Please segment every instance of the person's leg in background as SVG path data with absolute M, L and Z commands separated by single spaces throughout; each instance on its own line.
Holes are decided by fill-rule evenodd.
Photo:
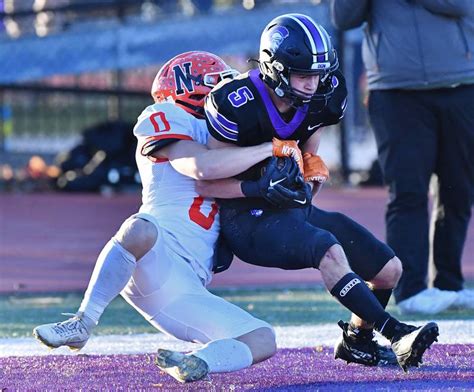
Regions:
M 453 305 L 457 307 L 474 308 L 474 290 L 463 290 L 462 255 L 470 219 L 474 195 L 474 84 L 450 89 L 440 89 L 436 91 L 437 111 L 441 122 L 440 141 L 438 149 L 439 153 L 436 165 L 437 180 L 434 187 L 434 201 L 431 232 L 432 236 L 432 255 L 431 259 L 434 285 L 438 289 L 458 292 L 458 297 Z
M 429 245 L 428 191 L 431 176 L 435 169 L 438 141 L 438 119 L 432 112 L 428 92 L 393 90 L 387 91 L 371 91 L 369 98 L 369 113 L 378 148 L 379 159 L 385 182 L 389 187 L 389 200 L 386 213 L 386 237 L 387 243 L 403 263 L 403 274 L 394 292 L 396 301 L 402 311 L 406 313 L 437 313 L 446 309 L 453 303 L 456 297 L 449 293 L 427 288 Z

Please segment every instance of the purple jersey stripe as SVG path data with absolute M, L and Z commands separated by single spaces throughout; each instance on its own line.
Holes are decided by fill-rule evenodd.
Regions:
M 228 131 L 223 127 L 221 125 L 209 112 L 207 109 L 205 110 L 207 118 L 214 129 L 217 132 L 222 136 L 228 140 L 237 141 L 238 136 L 236 133 L 232 133 Z
M 324 44 L 323 39 L 319 31 L 312 21 L 305 16 L 305 15 L 298 14 L 294 16 L 301 21 L 307 28 L 310 32 L 316 45 L 317 53 L 323 53 L 327 52 L 327 50 Z M 321 61 L 319 57 L 318 55 L 318 61 Z M 324 57 L 322 61 L 326 61 L 324 59 Z
M 219 113 L 218 113 L 216 108 L 212 105 L 212 101 L 211 104 L 205 106 L 206 113 L 215 121 L 224 129 L 230 133 L 234 134 L 238 134 L 238 128 L 237 124 L 229 121 L 223 116 Z M 234 125 L 230 128 L 229 127 L 225 125 L 230 123 Z M 220 120 L 222 120 L 223 118 L 224 122 Z
M 226 118 L 221 114 L 218 111 L 213 101 L 209 96 L 206 100 L 206 108 L 209 113 L 224 127 L 230 132 L 238 133 L 238 127 L 237 123 L 231 121 Z
M 295 114 L 290 122 L 288 123 L 284 121 L 276 108 L 263 82 L 260 78 L 258 68 L 253 70 L 249 71 L 249 77 L 257 89 L 263 101 L 269 117 L 277 135 L 281 138 L 286 139 L 290 137 L 297 129 L 301 124 L 305 118 L 308 110 L 308 105 L 298 107 Z

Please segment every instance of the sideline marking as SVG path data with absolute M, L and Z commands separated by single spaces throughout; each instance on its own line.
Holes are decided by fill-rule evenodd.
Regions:
M 117 335 L 106 335 L 92 336 L 85 348 L 78 352 L 79 354 L 102 355 L 152 353 L 159 347 L 175 350 L 187 351 L 196 349 L 200 345 L 193 343 L 183 342 L 162 333 L 155 334 Z M 298 348 L 318 346 L 327 346 L 332 347 L 342 332 L 335 323 L 314 325 L 274 327 L 277 338 L 277 344 L 279 348 Z M 72 352 L 66 347 L 50 350 L 33 338 L 1 338 L 0 343 L 0 357 L 15 356 L 60 355 L 77 355 L 77 352 Z M 445 320 L 437 322 L 440 328 L 439 344 L 473 344 L 474 322 L 469 320 Z M 408 323 L 418 325 L 424 325 L 427 321 L 413 321 Z M 381 344 L 388 344 L 385 338 L 380 338 Z

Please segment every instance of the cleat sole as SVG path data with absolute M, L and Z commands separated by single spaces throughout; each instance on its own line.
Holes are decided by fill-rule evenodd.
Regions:
M 74 352 L 79 351 L 84 347 L 85 343 L 80 345 L 81 346 L 72 346 L 67 344 L 61 345 L 53 345 L 51 344 L 45 339 L 35 330 L 33 330 L 33 336 L 41 343 L 50 349 L 55 349 L 63 346 L 67 347 L 72 351 Z
M 181 353 L 163 349 L 158 349 L 158 354 L 155 358 L 155 365 L 161 370 L 167 373 L 178 381 L 183 383 L 201 380 L 207 376 L 209 371 L 208 365 L 202 360 L 193 356 L 187 356 Z

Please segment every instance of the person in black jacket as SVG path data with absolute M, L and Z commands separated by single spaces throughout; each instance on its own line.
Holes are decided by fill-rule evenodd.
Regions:
M 378 148 L 378 156 L 385 182 L 389 188 L 389 200 L 386 213 L 386 232 L 387 242 L 401 259 L 404 272 L 394 293 L 399 309 L 405 313 L 435 314 L 451 307 L 474 309 L 474 290 L 465 289 L 461 265 L 462 252 L 470 219 L 474 196 L 474 78 L 474 0 L 331 0 L 331 12 L 334 25 L 341 29 L 351 29 L 366 23 L 363 45 L 363 57 L 367 73 L 369 94 L 368 109 Z M 434 194 L 430 234 L 428 199 L 430 184 Z M 432 267 L 432 276 L 428 279 L 429 259 Z

